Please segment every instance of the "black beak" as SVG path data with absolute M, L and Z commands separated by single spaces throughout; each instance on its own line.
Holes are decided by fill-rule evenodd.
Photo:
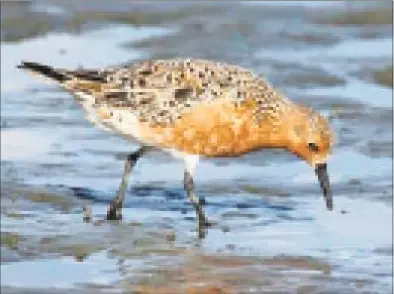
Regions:
M 327 171 L 327 165 L 328 164 L 324 163 L 322 164 L 317 164 L 315 167 L 315 172 L 318 177 L 319 182 L 323 192 L 324 197 L 326 201 L 327 210 L 333 211 L 333 201 L 331 188 Z

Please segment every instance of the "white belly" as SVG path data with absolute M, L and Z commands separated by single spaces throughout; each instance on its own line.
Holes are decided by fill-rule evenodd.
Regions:
M 85 111 L 85 117 L 98 128 L 106 131 L 113 132 L 113 129 L 106 125 L 102 119 L 100 117 L 97 111 L 97 107 L 94 106 L 94 99 L 92 96 L 82 92 L 75 92 L 77 93 L 73 93 L 79 105 L 83 106 L 82 107 Z
M 115 108 L 108 108 L 107 111 L 112 113 L 112 115 L 105 118 L 103 116 L 100 112 L 100 108 L 94 104 L 94 98 L 87 94 L 78 92 L 74 94 L 77 98 L 78 103 L 83 107 L 86 113 L 86 118 L 97 127 L 106 131 L 120 135 L 128 140 L 142 145 L 154 147 L 169 154 L 174 158 L 185 162 L 185 167 L 192 175 L 199 159 L 199 155 L 187 154 L 178 150 L 169 148 L 161 148 L 160 143 L 161 137 L 167 135 L 164 133 L 159 135 L 152 141 L 148 142 L 144 140 L 141 131 L 140 123 L 138 119 L 129 109 Z
M 76 97 L 77 102 L 81 105 L 85 112 L 86 118 L 98 128 L 106 131 L 120 135 L 130 141 L 135 141 L 139 143 L 143 143 L 142 137 L 140 131 L 139 122 L 135 115 L 127 109 L 111 108 L 106 109 L 107 111 L 112 113 L 112 115 L 108 117 L 104 117 L 102 112 L 99 111 L 104 109 L 99 107 L 95 103 L 94 99 L 91 95 L 81 92 L 79 92 L 74 94 Z

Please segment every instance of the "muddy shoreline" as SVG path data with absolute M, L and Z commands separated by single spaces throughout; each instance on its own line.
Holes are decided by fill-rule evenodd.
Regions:
M 392 286 L 392 68 L 392 3 L 337 2 L 332 5 L 303 1 L 278 5 L 273 2 L 220 4 L 168 3 L 155 4 L 115 1 L 111 5 L 98 1 L 86 3 L 38 1 L 34 2 L 1 3 L 2 76 L 1 81 L 1 259 L 2 293 L 216 293 L 390 293 Z M 332 213 L 326 212 L 315 177 L 309 168 L 287 153 L 275 150 L 256 152 L 237 159 L 203 160 L 198 169 L 198 195 L 205 199 L 207 213 L 217 223 L 203 240 L 197 239 L 194 211 L 184 194 L 181 183 L 182 165 L 161 154 L 144 159 L 138 165 L 127 193 L 123 222 L 119 223 L 102 222 L 108 204 L 119 182 L 125 154 L 136 147 L 113 135 L 93 129 L 69 95 L 50 85 L 42 83 L 17 71 L 14 65 L 22 59 L 30 58 L 64 67 L 100 67 L 149 58 L 166 58 L 175 56 L 215 59 L 248 67 L 262 75 L 292 99 L 310 105 L 329 117 L 337 137 L 330 167 L 336 207 Z M 92 206 L 95 222 L 87 224 L 82 221 L 82 209 L 87 202 Z M 45 56 L 33 52 L 45 51 Z

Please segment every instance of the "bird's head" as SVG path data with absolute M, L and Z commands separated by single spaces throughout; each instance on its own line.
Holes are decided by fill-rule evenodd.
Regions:
M 325 198 L 328 211 L 333 209 L 332 194 L 327 169 L 327 163 L 328 157 L 331 152 L 333 144 L 333 134 L 328 123 L 327 119 L 323 117 L 310 108 L 302 106 L 297 106 L 293 113 L 295 114 L 288 117 L 289 123 L 287 127 L 288 133 L 288 149 L 296 155 L 302 158 L 314 169 L 317 176 Z

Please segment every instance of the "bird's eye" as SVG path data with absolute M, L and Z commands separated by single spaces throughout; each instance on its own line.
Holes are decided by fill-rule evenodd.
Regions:
M 311 151 L 317 152 L 319 151 L 319 147 L 315 144 L 317 143 L 311 142 L 308 144 L 308 146 Z

